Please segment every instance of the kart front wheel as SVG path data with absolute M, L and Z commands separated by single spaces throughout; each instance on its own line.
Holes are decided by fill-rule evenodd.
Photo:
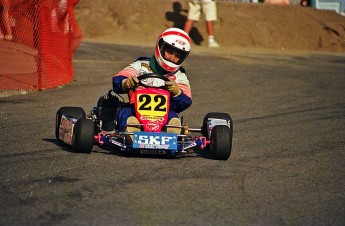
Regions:
M 216 125 L 212 130 L 210 146 L 210 149 L 212 157 L 219 160 L 226 160 L 230 157 L 231 153 L 232 145 L 232 135 L 229 127 L 225 125 Z
M 74 127 L 73 134 L 73 140 L 74 140 L 73 144 L 73 148 L 76 152 L 85 153 L 91 153 L 93 147 L 94 141 L 94 123 L 92 120 L 84 118 L 80 118 L 76 123 Z
M 203 122 L 202 131 L 201 131 L 204 136 L 208 139 L 210 138 L 210 130 L 208 123 L 212 120 L 217 119 L 226 121 L 225 122 L 225 123 L 230 125 L 230 128 L 232 128 L 232 120 L 229 114 L 228 113 L 218 112 L 210 112 L 204 117 Z
M 55 134 L 56 137 L 59 141 L 59 129 L 61 121 L 62 115 L 63 115 L 75 118 L 78 119 L 87 117 L 86 116 L 86 114 L 82 107 L 62 107 L 57 111 L 56 115 L 56 119 Z

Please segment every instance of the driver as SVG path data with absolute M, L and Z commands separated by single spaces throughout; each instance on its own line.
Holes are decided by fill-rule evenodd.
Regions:
M 131 107 L 121 109 L 117 118 L 117 126 L 120 131 L 125 131 L 126 127 L 126 124 L 139 124 L 138 120 L 136 119 L 134 109 L 134 97 L 133 93 L 135 89 L 140 88 L 139 83 L 138 76 L 150 73 L 154 73 L 160 75 L 165 76 L 170 80 L 165 82 L 165 87 L 171 94 L 170 107 L 170 111 L 168 115 L 168 124 L 171 125 L 180 126 L 181 124 L 177 114 L 187 109 L 192 103 L 192 98 L 190 84 L 185 71 L 181 66 L 185 61 L 191 50 L 191 43 L 188 34 L 182 30 L 177 28 L 170 28 L 166 30 L 159 36 L 155 46 L 155 50 L 154 54 L 151 58 L 141 57 L 118 73 L 113 78 L 113 91 L 120 94 L 128 93 Z M 167 132 L 176 133 L 180 134 L 180 129 L 168 127 Z M 127 132 L 133 132 L 139 130 L 139 128 L 131 127 L 127 127 Z

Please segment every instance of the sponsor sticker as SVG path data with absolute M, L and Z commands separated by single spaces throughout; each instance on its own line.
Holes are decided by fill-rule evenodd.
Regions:
M 176 150 L 177 148 L 177 136 L 176 134 L 166 133 L 160 133 L 140 132 L 134 132 L 133 148 L 148 149 L 157 149 Z
M 177 39 L 176 42 L 177 43 L 183 46 L 183 45 L 187 45 L 185 44 L 187 43 L 181 40 Z
M 166 154 L 166 151 L 162 150 L 140 150 L 140 153 L 143 154 L 150 154 L 157 155 Z
M 61 140 L 67 144 L 71 145 L 72 144 L 72 140 L 73 134 L 74 123 L 69 120 L 68 118 L 63 115 L 61 119 L 61 121 L 59 131 L 59 137 Z

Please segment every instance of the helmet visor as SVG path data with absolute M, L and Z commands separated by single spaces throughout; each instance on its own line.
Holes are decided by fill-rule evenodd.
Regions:
M 160 46 L 159 52 L 160 51 L 162 57 L 166 60 L 178 65 L 181 65 L 189 55 L 189 51 L 185 51 L 178 48 L 165 42 L 165 41 L 161 39 L 160 42 L 161 42 L 159 46 Z M 169 54 L 170 55 L 174 55 L 178 60 L 177 62 L 173 62 L 165 57 L 165 53 Z

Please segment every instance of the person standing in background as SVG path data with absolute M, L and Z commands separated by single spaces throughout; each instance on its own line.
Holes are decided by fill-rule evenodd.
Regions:
M 13 38 L 11 24 L 10 5 L 10 0 L 0 0 L 0 4 L 3 8 L 2 13 L 2 18 L 1 16 L 2 21 L 0 24 L 0 40 L 3 39 L 11 41 Z M 4 28 L 5 32 L 4 34 L 2 31 L 2 27 Z
M 213 0 L 189 0 L 189 6 L 188 17 L 186 22 L 184 26 L 184 30 L 187 34 L 191 31 L 194 21 L 199 21 L 201 13 L 202 11 L 204 15 L 206 22 L 206 27 L 208 35 L 208 46 L 212 48 L 217 48 L 221 46 L 215 41 L 214 37 L 214 33 L 213 22 L 217 20 L 217 13 L 216 2 Z

